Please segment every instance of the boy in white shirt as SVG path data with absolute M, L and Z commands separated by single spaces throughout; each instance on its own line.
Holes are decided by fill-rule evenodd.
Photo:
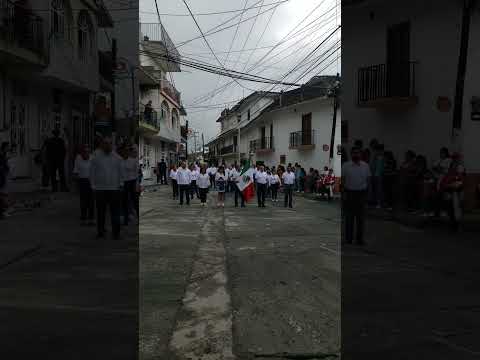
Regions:
M 191 172 L 190 170 L 186 168 L 186 163 L 182 162 L 181 166 L 177 171 L 176 178 L 179 189 L 180 205 L 183 205 L 183 200 L 185 194 L 186 197 L 186 204 L 190 206 L 190 196 L 189 192 L 191 184 Z

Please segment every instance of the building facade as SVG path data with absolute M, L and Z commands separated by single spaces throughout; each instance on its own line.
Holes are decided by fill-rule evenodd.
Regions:
M 439 156 L 439 148 L 444 146 L 463 155 L 468 175 L 467 191 L 472 195 L 476 184 L 480 183 L 480 148 L 476 143 L 480 133 L 480 68 L 476 65 L 480 60 L 480 5 L 478 1 L 412 1 L 395 1 L 385 2 L 374 0 L 368 1 L 350 0 L 343 4 L 345 24 L 342 28 L 343 58 L 349 60 L 342 63 L 343 79 L 343 113 L 345 142 L 351 145 L 357 138 L 367 143 L 371 138 L 376 138 L 395 153 L 397 159 L 402 160 L 404 152 L 409 149 L 426 156 L 430 166 Z M 458 70 L 465 64 L 464 84 Z
M 322 169 L 325 165 L 334 168 L 335 173 L 339 175 L 341 168 L 340 150 L 341 144 L 341 109 L 337 105 L 335 133 L 331 133 L 334 120 L 334 99 L 332 91 L 338 78 L 331 76 L 312 78 L 303 88 L 281 93 L 270 93 L 262 98 L 262 103 L 257 106 L 252 106 L 261 95 L 253 94 L 233 108 L 246 109 L 247 120 L 235 123 L 235 111 L 224 111 L 219 120 L 224 129 L 217 138 L 209 143 L 210 153 L 215 153 L 215 157 L 219 163 L 224 162 L 228 164 L 248 159 L 251 163 L 262 163 L 268 166 L 286 165 L 298 163 L 308 171 L 309 168 Z M 250 118 L 248 121 L 248 108 L 253 108 Z M 332 134 L 334 138 L 333 150 L 331 153 Z
M 40 167 L 35 162 L 45 139 L 50 136 L 54 128 L 59 129 L 68 146 L 67 169 L 71 166 L 76 146 L 82 143 L 92 143 L 94 132 L 93 113 L 96 95 L 101 90 L 100 57 L 98 49 L 98 33 L 100 29 L 113 26 L 110 16 L 101 1 L 60 0 L 19 1 L 3 0 L 0 4 L 0 135 L 1 141 L 9 141 L 13 150 L 11 176 L 13 180 L 12 186 L 18 185 L 21 192 L 23 185 L 27 188 L 38 185 L 40 176 Z
M 142 74 L 140 80 L 140 108 L 138 113 L 139 119 L 139 153 L 144 172 L 145 179 L 151 178 L 158 163 L 163 159 L 170 165 L 178 163 L 181 157 L 185 134 L 182 134 L 182 128 L 185 124 L 184 117 L 186 113 L 182 105 L 181 94 L 167 77 L 168 73 L 181 71 L 180 67 L 175 63 L 167 61 L 162 57 L 166 55 L 178 56 L 173 44 L 162 24 L 141 24 L 140 55 L 140 70 Z M 145 113 L 145 107 L 151 104 L 151 114 Z

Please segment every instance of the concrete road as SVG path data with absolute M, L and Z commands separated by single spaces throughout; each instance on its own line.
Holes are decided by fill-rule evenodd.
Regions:
M 480 359 L 480 346 L 478 340 L 480 329 L 480 289 L 478 285 L 480 243 L 478 233 L 468 232 L 454 234 L 449 231 L 447 226 L 421 229 L 407 227 L 397 223 L 370 218 L 367 222 L 367 244 L 364 248 L 349 244 L 342 247 L 342 359 L 436 359 L 440 360 L 457 359 Z
M 278 359 L 299 356 L 314 358 L 338 357 L 340 342 L 340 209 L 338 205 L 296 198 L 293 210 L 283 208 L 281 203 L 267 203 L 267 208 L 258 208 L 254 202 L 243 208 L 234 208 L 232 196 L 227 197 L 225 208 L 215 207 L 215 193 L 210 194 L 207 208 L 202 208 L 196 198 L 190 206 L 181 206 L 170 198 L 170 187 L 160 187 L 158 191 L 148 193 L 141 199 L 140 252 L 141 315 L 140 346 L 142 359 Z
M 0 273 L 0 317 L 2 325 L 0 331 L 0 359 L 48 359 L 52 360 L 117 359 L 131 360 L 137 358 L 138 288 L 138 228 L 134 225 L 123 229 L 123 239 L 119 241 L 97 241 L 95 227 L 79 227 L 78 199 L 70 194 L 59 194 L 58 199 L 44 208 L 3 220 L 0 225 L 0 237 L 2 251 Z

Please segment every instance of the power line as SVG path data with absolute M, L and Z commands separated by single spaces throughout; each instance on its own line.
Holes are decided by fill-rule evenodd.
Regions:
M 239 10 L 231 10 L 214 12 L 200 13 L 194 13 L 195 16 L 204 16 L 219 15 L 233 13 L 243 12 L 245 10 L 241 9 L 237 9 Z M 251 10 L 258 8 L 268 7 L 268 6 L 280 4 L 288 1 L 290 0 L 281 0 L 283 1 L 273 2 L 271 3 L 258 6 L 251 6 L 245 9 L 246 11 Z M 161 13 L 160 15 L 164 16 L 179 17 L 190 17 L 190 14 L 185 14 L 165 13 Z M 140 13 L 151 14 L 155 14 L 154 12 L 142 11 L 140 11 Z
M 293 34 L 291 33 L 295 34 L 294 31 L 303 23 L 323 4 L 325 0 L 323 0 L 305 17 L 293 28 L 274 46 L 258 61 L 250 67 L 249 71 L 266 61 L 266 57 L 278 47 L 282 45 L 289 40 L 287 38 Z M 308 27 L 308 26 L 327 14 L 335 8 L 332 8 L 324 13 L 302 28 L 297 31 L 297 33 Z M 214 89 L 211 93 L 218 93 L 224 88 L 231 85 L 233 81 L 224 85 L 218 89 Z M 196 103 L 200 101 L 207 96 L 208 96 L 209 92 L 207 94 L 198 98 L 194 102 Z M 286 48 L 272 57 L 273 58 L 279 55 L 279 53 L 284 52 Z M 255 73 L 257 74 L 262 72 L 265 70 Z
M 232 28 L 238 24 L 238 23 L 224 27 L 219 29 L 218 27 L 227 23 L 231 21 L 233 18 L 207 31 L 205 35 L 203 36 L 210 36 L 215 34 L 229 29 Z M 253 19 L 257 17 L 262 14 L 266 13 L 281 5 L 276 5 L 256 15 L 240 21 L 239 23 L 243 23 Z M 198 36 L 196 37 L 191 39 L 180 43 L 175 46 L 180 47 L 186 45 L 186 44 L 196 40 L 202 38 L 202 36 Z M 260 4 L 261 0 L 257 2 Z M 238 17 L 238 15 L 234 17 L 234 18 Z M 212 30 L 217 29 L 218 29 L 214 31 Z

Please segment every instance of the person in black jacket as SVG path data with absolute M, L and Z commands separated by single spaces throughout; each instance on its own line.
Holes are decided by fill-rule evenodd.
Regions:
M 162 158 L 161 162 L 158 163 L 158 167 L 157 171 L 160 179 L 160 181 L 157 180 L 157 184 L 159 182 L 161 182 L 161 185 L 168 185 L 167 178 L 167 165 L 164 159 Z
M 48 140 L 46 147 L 46 153 L 48 166 L 50 170 L 50 178 L 52 186 L 52 191 L 54 192 L 58 191 L 57 176 L 57 171 L 59 175 L 61 191 L 68 191 L 66 186 L 65 171 L 64 165 L 66 153 L 66 148 L 64 140 L 60 136 L 60 131 L 56 128 L 53 132 L 53 137 Z

